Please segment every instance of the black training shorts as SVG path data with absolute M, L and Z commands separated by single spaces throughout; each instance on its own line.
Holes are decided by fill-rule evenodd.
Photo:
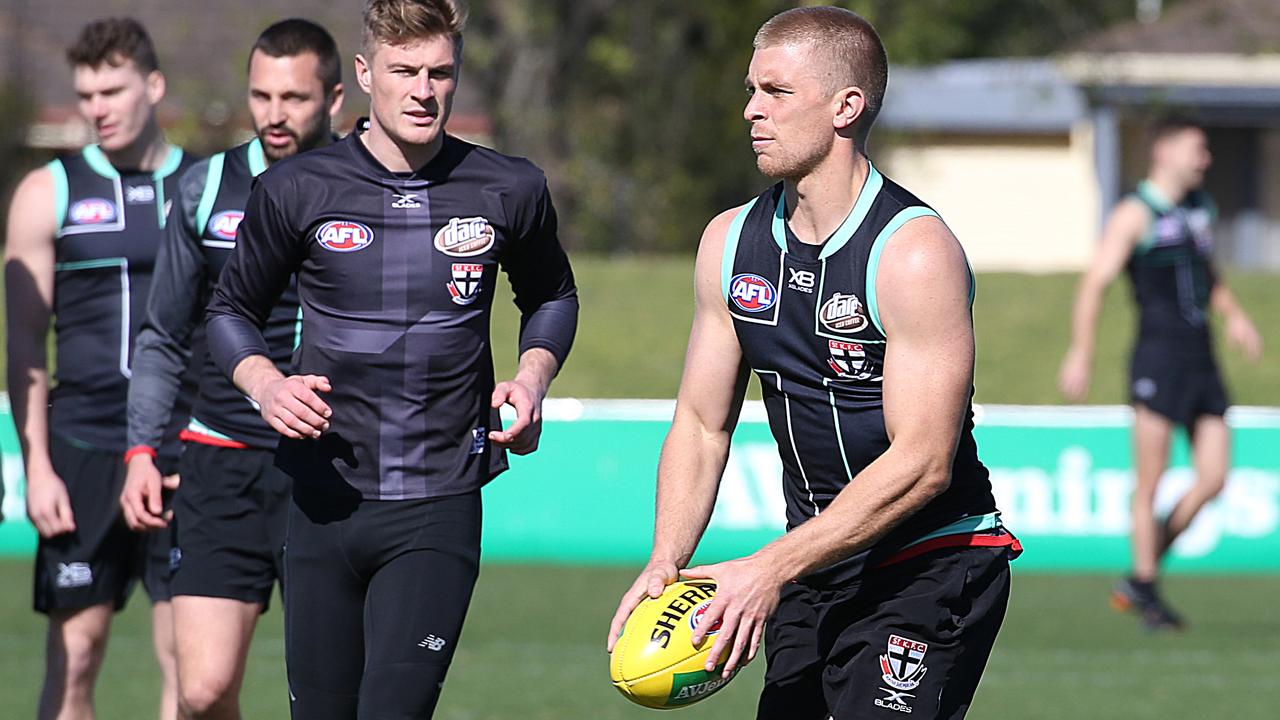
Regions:
M 1010 584 L 1007 548 L 976 547 L 939 550 L 874 570 L 842 588 L 821 590 L 795 583 L 785 586 L 777 613 L 766 629 L 766 676 L 758 710 L 759 720 L 842 720 L 892 718 L 957 720 L 967 713 L 1005 614 Z
M 219 447 L 195 442 L 186 442 L 181 460 L 181 483 L 174 497 L 174 557 L 172 587 L 174 595 L 226 598 L 260 604 L 266 611 L 275 582 L 281 578 L 290 478 L 275 467 L 273 451 Z
M 152 603 L 170 599 L 168 567 L 171 535 L 168 529 L 144 534 L 134 533 L 125 525 L 119 500 L 125 478 L 125 469 L 120 452 L 101 450 L 50 432 L 49 451 L 53 469 L 66 485 L 76 526 L 74 532 L 39 541 L 35 558 L 34 607 L 37 612 L 72 611 L 110 602 L 116 610 L 122 609 L 136 581 L 141 578 Z
M 1190 431 L 1200 416 L 1224 416 L 1230 403 L 1220 374 L 1216 365 L 1211 359 L 1193 362 L 1153 347 L 1140 347 L 1134 352 L 1131 363 L 1130 399 L 1132 404 L 1144 406 Z

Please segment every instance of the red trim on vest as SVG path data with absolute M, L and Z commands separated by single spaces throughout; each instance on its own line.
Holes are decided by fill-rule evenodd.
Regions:
M 249 449 L 248 445 L 234 440 L 215 437 L 187 429 L 183 429 L 179 435 L 179 439 L 183 441 L 190 442 L 217 447 L 235 449 Z
M 914 558 L 937 549 L 961 547 L 1009 547 L 1012 560 L 1022 553 L 1023 548 L 1016 536 L 1002 529 L 997 535 L 989 532 L 963 533 L 941 536 L 905 548 L 878 565 L 877 568 Z

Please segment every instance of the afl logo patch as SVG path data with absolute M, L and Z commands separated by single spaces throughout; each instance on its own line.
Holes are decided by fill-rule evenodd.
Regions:
M 777 298 L 776 290 L 770 282 L 761 276 L 750 273 L 744 273 L 733 277 L 730 284 L 729 295 L 734 304 L 744 311 L 753 313 L 766 311 L 773 307 Z
M 472 257 L 484 253 L 495 244 L 495 231 L 484 217 L 473 217 L 471 218 L 453 218 L 437 232 L 434 238 L 434 247 L 441 252 L 452 257 Z
M 221 239 L 231 241 L 236 239 L 238 228 L 244 216 L 244 212 L 236 210 L 228 210 L 217 214 L 210 219 L 207 230 L 210 234 Z
M 89 198 L 77 202 L 70 208 L 69 218 L 72 223 L 79 225 L 87 225 L 115 222 L 118 216 L 116 205 L 112 202 L 101 198 Z
M 700 625 L 703 618 L 713 601 L 705 601 L 694 610 L 690 615 L 688 619 L 690 630 L 695 630 Z M 707 633 L 709 635 L 714 635 L 718 633 L 722 625 L 722 619 L 717 619 L 710 628 Z
M 352 221 L 339 220 L 328 222 L 320 226 L 316 232 L 315 236 L 320 245 L 327 250 L 338 252 L 354 252 L 365 248 L 373 242 L 374 235 L 372 230 L 363 224 Z
M 836 293 L 820 309 L 819 318 L 823 326 L 829 330 L 839 333 L 855 333 L 867 327 L 869 323 L 863 309 L 863 305 L 856 295 Z

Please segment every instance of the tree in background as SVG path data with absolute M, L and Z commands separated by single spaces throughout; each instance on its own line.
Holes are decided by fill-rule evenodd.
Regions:
M 479 84 L 493 120 L 495 143 L 504 150 L 530 156 L 549 171 L 567 240 L 576 249 L 610 253 L 692 251 L 709 217 L 760 192 L 769 182 L 756 172 L 741 111 L 746 101 L 742 86 L 754 32 L 767 17 L 796 4 L 777 0 L 656 0 L 640 3 L 609 0 L 472 0 L 471 32 L 467 36 L 466 82 Z M 1046 55 L 1070 46 L 1085 34 L 1134 17 L 1134 4 L 1104 0 L 852 0 L 831 3 L 860 12 L 879 28 L 894 65 L 930 64 L 956 58 Z

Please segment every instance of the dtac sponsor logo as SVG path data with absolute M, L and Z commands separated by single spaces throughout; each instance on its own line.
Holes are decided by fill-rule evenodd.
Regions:
M 773 285 L 766 279 L 758 275 L 750 273 L 743 273 L 732 278 L 729 293 L 731 299 L 737 307 L 747 312 L 761 312 L 766 311 L 773 307 L 777 299 L 777 294 Z
M 360 250 L 372 244 L 374 236 L 373 231 L 363 224 L 351 221 L 340 220 L 328 222 L 320 226 L 316 232 L 315 237 L 322 247 L 328 250 L 336 252 L 352 252 Z
M 495 241 L 495 231 L 484 217 L 473 217 L 471 218 L 453 218 L 437 232 L 434 238 L 434 245 L 437 250 L 452 257 L 471 257 L 479 255 L 490 249 Z
M 820 322 L 829 330 L 840 333 L 852 333 L 857 332 L 867 327 L 868 320 L 863 310 L 863 306 L 857 295 L 836 293 L 824 303 L 820 310 Z
M 79 225 L 87 225 L 109 223 L 116 221 L 118 214 L 116 206 L 113 202 L 100 198 L 88 198 L 75 203 L 69 211 L 69 218 L 72 223 Z
M 224 240 L 232 241 L 236 240 L 238 228 L 244 217 L 244 212 L 236 210 L 228 210 L 217 214 L 210 219 L 208 226 L 208 230 L 211 235 Z

